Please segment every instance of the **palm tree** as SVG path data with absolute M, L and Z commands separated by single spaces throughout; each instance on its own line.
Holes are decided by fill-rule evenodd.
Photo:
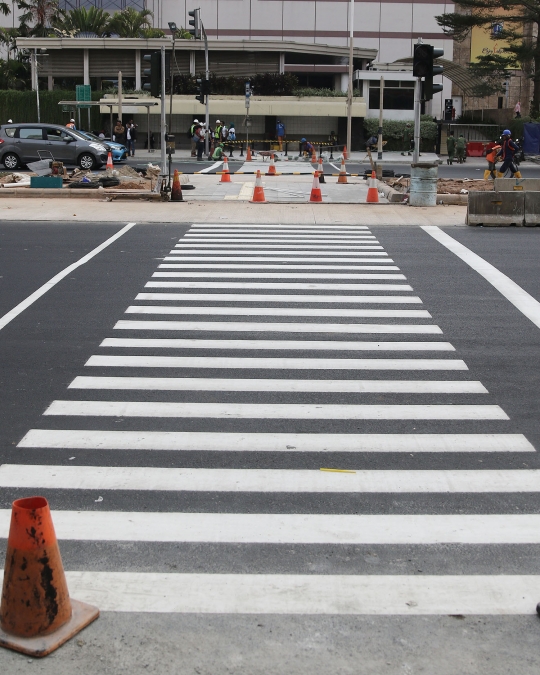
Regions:
M 105 37 L 110 33 L 109 24 L 111 18 L 110 14 L 102 9 L 91 7 L 88 9 L 82 7 L 77 9 L 73 9 L 67 12 L 55 23 L 55 27 L 71 35 L 75 36 L 81 33 L 92 33 L 99 37 Z
M 58 20 L 62 13 L 58 6 L 58 0 L 18 0 L 17 7 L 25 12 L 19 18 L 21 31 L 31 36 L 46 37 L 50 34 L 51 28 L 51 24 Z
M 110 21 L 110 31 L 116 34 L 120 37 L 127 38 L 137 38 L 142 36 L 144 31 L 151 28 L 151 20 L 153 16 L 152 12 L 146 9 L 138 11 L 130 7 L 123 10 L 115 14 Z

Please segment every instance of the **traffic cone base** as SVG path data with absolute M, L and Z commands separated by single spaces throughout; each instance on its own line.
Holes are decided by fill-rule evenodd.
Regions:
M 375 171 L 372 171 L 370 180 L 368 179 L 370 183 L 367 194 L 366 203 L 378 203 L 379 199 L 377 181 Z
M 261 173 L 260 170 L 257 170 L 256 179 L 253 195 L 249 203 L 268 203 L 265 198 L 264 189 L 262 183 Z
M 0 613 L 0 646 L 34 656 L 46 656 L 85 627 L 99 616 L 99 610 L 85 603 L 70 600 L 67 584 L 47 500 L 41 496 L 17 500 L 13 503 L 7 547 Z

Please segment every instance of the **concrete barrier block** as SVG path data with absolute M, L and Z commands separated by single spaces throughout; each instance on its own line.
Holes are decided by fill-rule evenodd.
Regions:
M 525 226 L 540 226 L 540 191 L 535 192 L 525 192 Z
M 468 196 L 467 225 L 506 226 L 512 225 L 524 226 L 525 206 L 525 192 L 470 192 Z
M 500 192 L 533 191 L 540 191 L 540 178 L 497 178 L 494 182 L 494 187 L 495 191 Z

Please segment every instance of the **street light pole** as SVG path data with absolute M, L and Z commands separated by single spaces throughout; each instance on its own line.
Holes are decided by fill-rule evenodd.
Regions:
M 38 66 L 37 49 L 34 49 L 34 61 L 35 83 L 36 92 L 37 114 L 37 120 L 40 124 L 40 108 L 39 87 Z
M 347 135 L 346 144 L 348 152 L 351 153 L 352 133 L 352 114 L 353 92 L 353 59 L 354 37 L 354 0 L 350 0 L 349 25 L 349 57 L 348 80 L 347 105 Z
M 209 93 L 205 97 L 205 126 L 206 130 L 205 137 L 205 155 L 208 156 L 209 152 L 209 131 L 210 127 L 209 118 Z M 203 24 L 201 20 L 201 28 L 204 39 L 205 49 L 205 78 L 208 83 L 210 75 L 209 66 L 209 60 L 208 41 L 206 32 Z

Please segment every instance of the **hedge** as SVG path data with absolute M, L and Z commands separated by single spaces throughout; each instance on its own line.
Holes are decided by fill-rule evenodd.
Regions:
M 407 121 L 389 120 L 383 120 L 383 139 L 387 141 L 386 150 L 395 151 L 401 151 L 403 148 L 403 137 Z M 430 116 L 424 114 L 421 118 L 420 130 L 422 142 L 421 146 L 422 150 L 432 152 L 437 136 L 437 125 Z M 367 138 L 378 134 L 379 122 L 377 118 L 366 118 L 364 122 L 365 137 Z M 411 136 L 413 135 L 413 124 L 409 120 Z

